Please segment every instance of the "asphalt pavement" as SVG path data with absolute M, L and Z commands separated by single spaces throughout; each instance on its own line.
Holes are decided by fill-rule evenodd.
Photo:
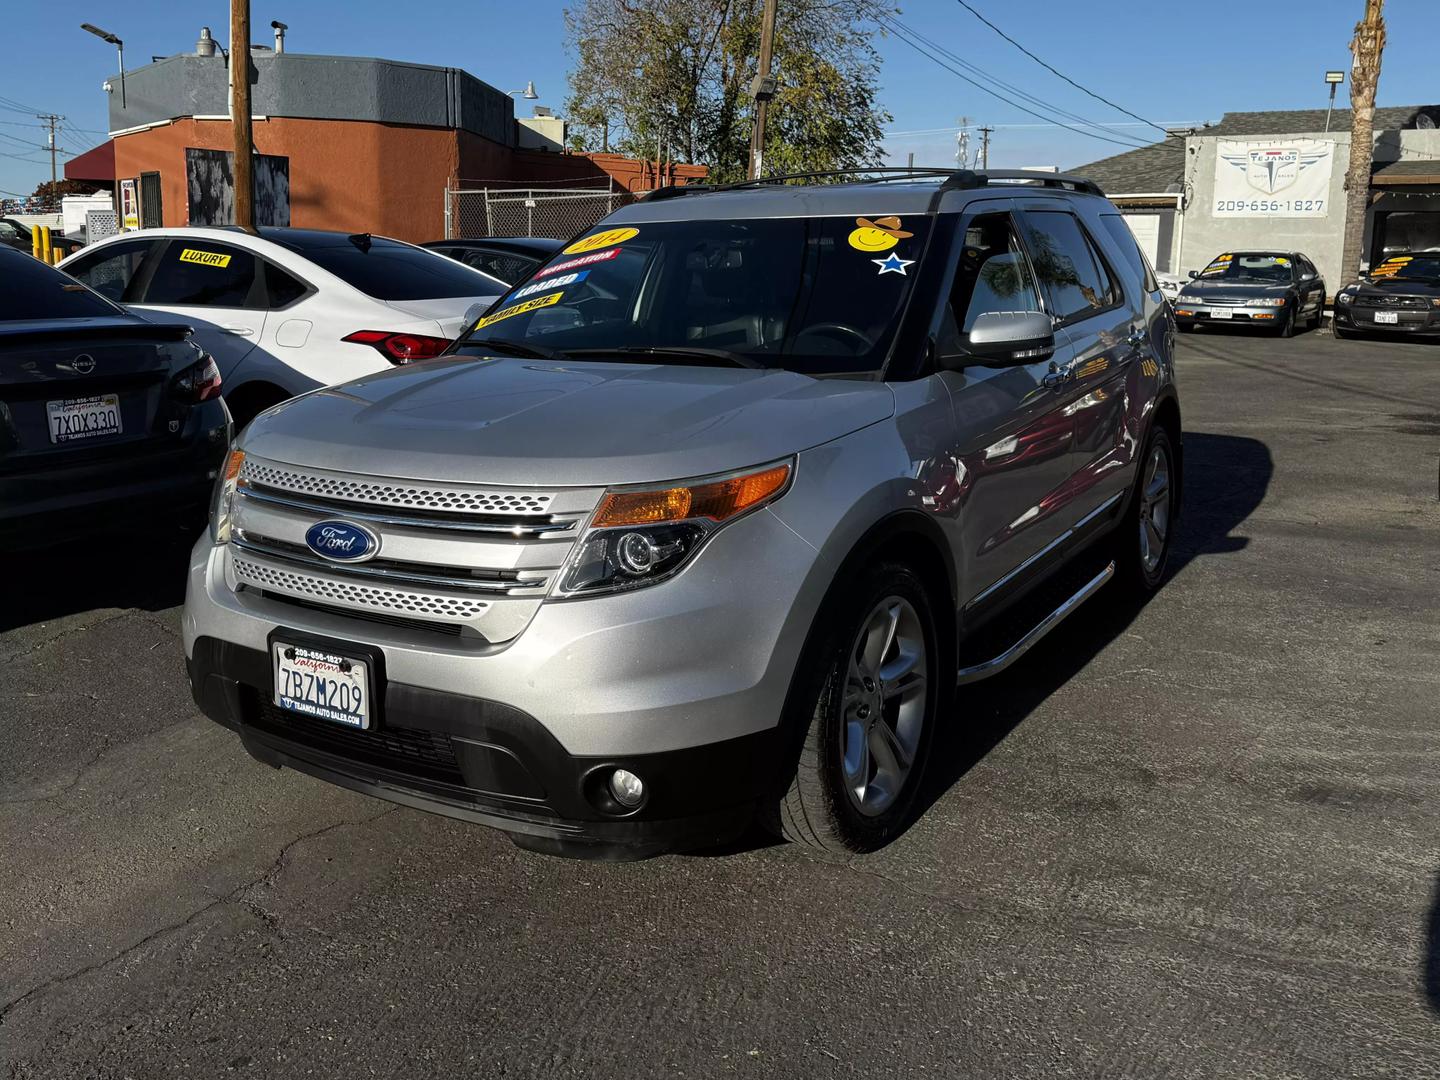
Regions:
M 1172 580 L 1146 607 L 1121 606 L 1102 593 L 1011 672 L 957 699 L 922 817 L 886 851 L 846 863 L 818 862 L 755 837 L 733 849 L 617 865 L 574 862 L 523 852 L 492 831 L 392 805 L 258 764 L 189 701 L 178 630 L 185 550 L 173 537 L 87 542 L 0 563 L 0 1074 L 9 1077 L 699 1077 L 1437 1077 L 1440 1065 L 1440 344 L 1337 341 L 1324 332 L 1277 340 L 1213 331 L 1181 337 L 1186 503 Z

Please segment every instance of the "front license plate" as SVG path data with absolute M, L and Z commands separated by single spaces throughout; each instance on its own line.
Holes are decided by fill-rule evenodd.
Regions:
M 274 704 L 280 708 L 355 728 L 366 729 L 370 727 L 371 697 L 370 671 L 366 661 L 304 646 L 275 641 L 272 645 L 274 677 Z
M 1224 320 L 1233 318 L 1233 311 L 1223 308 L 1211 309 L 1211 318 Z
M 1381 324 L 1397 325 L 1399 321 L 1399 317 L 1397 312 L 1378 311 L 1374 313 L 1374 323 Z
M 118 394 L 108 394 L 90 397 L 46 402 L 50 439 L 52 444 L 118 434 L 122 432 Z

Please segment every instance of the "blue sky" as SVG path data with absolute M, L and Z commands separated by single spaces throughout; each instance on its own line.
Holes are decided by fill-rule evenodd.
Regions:
M 1348 41 L 1363 0 L 1315 0 L 1285 5 L 1232 0 L 1166 4 L 1124 0 L 969 0 L 979 11 L 1062 72 L 1144 118 L 1168 125 L 1216 120 L 1227 110 L 1324 107 L 1323 71 L 1349 67 Z M 63 8 L 31 3 L 7 20 L 9 47 L 0 70 L 0 191 L 28 193 L 50 174 L 43 133 L 32 111 L 55 112 L 68 117 L 59 145 L 80 152 L 104 139 L 107 102 L 100 85 L 116 71 L 114 49 L 78 29 L 80 21 L 94 21 L 124 38 L 128 67 L 142 66 L 152 56 L 192 50 L 201 25 L 208 24 L 222 43 L 229 42 L 227 0 L 134 0 L 119 6 L 84 0 Z M 564 50 L 563 1 L 419 0 L 400 6 L 380 0 L 252 0 L 253 42 L 269 42 L 272 18 L 290 24 L 288 47 L 295 51 L 377 56 L 463 68 L 505 91 L 534 80 L 544 105 L 562 107 L 570 58 Z M 954 130 L 961 115 L 993 127 L 992 166 L 1077 165 L 1126 148 L 1052 126 L 967 84 L 894 36 L 876 39 L 884 58 L 882 103 L 892 115 L 886 149 L 897 164 L 913 151 L 919 164 L 954 164 Z M 1144 142 L 1158 133 L 1069 87 L 999 38 L 954 0 L 900 0 L 902 23 L 991 75 L 1072 114 L 1114 127 L 1105 137 Z M 1388 0 L 1389 37 L 1380 89 L 1380 104 L 1440 103 L 1433 55 L 1440 39 L 1440 4 L 1433 0 Z M 1337 104 L 1349 103 L 1343 87 Z

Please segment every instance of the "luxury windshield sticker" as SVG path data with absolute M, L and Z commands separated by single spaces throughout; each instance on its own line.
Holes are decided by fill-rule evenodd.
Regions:
M 597 249 L 621 244 L 635 237 L 639 232 L 638 228 L 629 227 L 611 229 L 586 237 L 571 244 L 563 249 L 563 254 L 578 254 L 593 251 Z
M 475 329 L 482 329 L 502 320 L 553 305 L 561 299 L 563 292 L 557 292 L 508 307 L 493 315 L 482 318 L 475 324 Z
M 588 276 L 589 270 L 579 270 L 560 277 L 550 278 L 527 285 L 523 287 L 511 295 L 510 299 L 517 300 L 543 292 L 562 289 L 582 281 Z
M 613 259 L 620 254 L 620 248 L 612 248 L 608 250 L 588 254 L 578 258 L 566 260 L 543 268 L 536 272 L 535 277 L 545 277 L 577 268 Z
M 231 255 L 186 248 L 181 251 L 179 258 L 180 262 L 190 263 L 219 268 L 224 268 L 228 266 L 231 260 Z
M 851 247 L 859 251 L 879 253 L 895 247 L 901 239 L 910 238 L 914 234 L 901 228 L 901 218 L 892 215 L 877 218 L 873 220 L 862 217 L 856 219 L 856 228 L 847 236 L 847 241 Z

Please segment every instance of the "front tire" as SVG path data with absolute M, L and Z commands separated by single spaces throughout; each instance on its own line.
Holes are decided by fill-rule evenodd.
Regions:
M 1122 524 L 1117 528 L 1116 575 L 1123 588 L 1147 596 L 1158 589 L 1164 578 L 1173 541 L 1178 510 L 1178 484 L 1177 459 L 1172 435 L 1167 428 L 1157 425 L 1152 430 L 1140 459 L 1141 465 Z
M 800 663 L 789 721 L 804 727 L 804 739 L 789 787 L 766 815 L 773 830 L 786 839 L 816 852 L 836 855 L 877 850 L 903 831 L 914 807 L 929 756 L 948 667 L 942 664 L 935 613 L 925 583 L 906 565 L 889 562 L 870 567 L 844 587 L 838 604 L 820 615 L 821 638 Z
M 1282 338 L 1288 338 L 1292 337 L 1296 328 L 1295 308 L 1291 307 L 1287 312 L 1281 321 L 1278 334 Z

